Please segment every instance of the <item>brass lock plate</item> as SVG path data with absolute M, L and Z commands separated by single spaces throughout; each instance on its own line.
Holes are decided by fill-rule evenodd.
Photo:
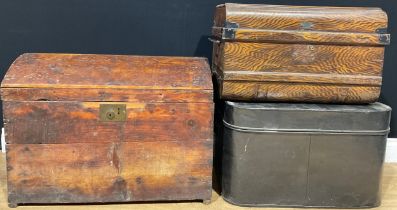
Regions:
M 100 104 L 99 110 L 100 118 L 101 121 L 126 121 L 126 113 L 127 115 L 126 109 L 126 105 L 124 104 Z

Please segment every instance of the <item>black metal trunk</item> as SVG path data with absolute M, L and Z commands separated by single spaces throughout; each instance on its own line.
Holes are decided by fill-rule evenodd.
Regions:
M 226 102 L 224 121 L 225 126 L 223 160 L 223 184 L 222 194 L 225 200 L 237 205 L 246 206 L 286 206 L 311 207 L 362 208 L 380 205 L 380 182 L 387 135 L 389 130 L 390 114 L 391 110 L 388 106 L 378 103 L 367 105 L 335 105 L 264 103 L 242 103 Z

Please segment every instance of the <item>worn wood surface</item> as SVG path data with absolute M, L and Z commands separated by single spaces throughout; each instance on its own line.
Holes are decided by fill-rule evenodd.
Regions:
M 79 143 L 119 142 L 138 141 L 154 141 L 160 143 L 164 141 L 182 141 L 187 143 L 197 140 L 207 140 L 212 138 L 213 126 L 213 105 L 208 103 L 120 103 L 126 104 L 127 110 L 127 118 L 125 122 L 113 122 L 101 121 L 99 118 L 99 108 L 100 102 L 34 102 L 22 101 L 18 102 L 10 101 L 3 102 L 6 137 L 7 144 L 56 144 Z M 101 103 L 104 104 L 113 104 L 111 103 Z
M 213 34 L 220 39 L 214 41 L 213 56 L 213 71 L 217 76 L 220 86 L 220 94 L 223 99 L 234 100 L 314 102 L 329 103 L 365 103 L 374 102 L 379 98 L 384 58 L 384 46 L 390 42 L 390 35 L 385 33 L 387 26 L 387 16 L 381 9 L 375 8 L 304 7 L 294 6 L 258 5 L 225 4 L 217 7 L 215 17 Z
M 127 101 L 134 98 L 135 90 L 145 90 L 144 94 L 149 98 L 153 99 L 157 98 L 162 102 L 161 94 L 164 94 L 168 101 L 176 97 L 176 102 L 181 100 L 176 96 L 172 96 L 178 90 L 181 95 L 186 94 L 188 98 L 195 97 L 191 90 L 212 90 L 212 86 L 209 66 L 205 58 L 172 57 L 150 56 L 99 55 L 75 54 L 42 54 L 35 53 L 31 54 L 23 54 L 12 64 L 2 82 L 2 92 L 3 100 L 13 100 L 12 96 L 15 90 L 11 88 L 19 88 L 17 93 L 28 97 L 33 90 L 41 90 L 32 97 L 42 96 L 46 99 L 42 92 L 46 89 L 50 88 L 54 90 L 49 95 L 50 99 L 59 97 L 59 100 L 82 99 L 86 98 L 91 99 L 108 101 L 121 99 Z M 74 97 L 67 96 L 71 91 L 75 92 Z M 126 90 L 127 95 L 123 96 L 123 90 Z M 85 89 L 95 89 L 93 90 L 85 91 Z M 76 99 L 76 93 L 80 95 Z
M 76 205 L 43 205 L 37 206 L 27 205 L 18 207 L 18 208 L 29 210 L 33 209 L 64 210 L 128 210 L 132 209 L 147 210 L 159 209 L 168 210 L 178 210 L 182 209 L 199 210 L 243 210 L 248 209 L 256 210 L 260 209 L 269 210 L 301 210 L 301 208 L 273 208 L 265 207 L 267 208 L 253 207 L 241 207 L 232 205 L 223 200 L 218 192 L 213 191 L 211 204 L 205 205 L 200 202 L 171 202 L 161 203 L 157 202 L 124 204 L 112 204 L 102 205 L 104 204 L 86 205 L 82 204 Z M 376 210 L 397 210 L 397 164 L 386 163 L 383 171 L 382 186 L 382 199 L 381 206 L 373 209 Z M 9 209 L 7 206 L 7 189 L 5 155 L 0 153 L 0 210 Z M 313 210 L 319 210 L 321 209 L 313 208 Z M 341 210 L 340 208 L 335 210 Z
M 122 89 L 116 88 L 112 89 L 82 88 L 56 88 L 58 89 L 50 88 L 1 88 L 1 99 L 4 101 L 111 101 L 128 102 L 163 103 L 170 103 L 175 102 L 179 103 L 188 102 L 209 102 L 213 100 L 213 90 L 155 90 L 145 89 Z
M 7 161 L 8 199 L 10 203 L 67 203 L 100 202 L 150 201 L 157 200 L 184 200 L 211 199 L 211 179 L 212 165 L 210 161 L 212 156 L 212 140 L 193 139 L 189 141 L 164 141 L 160 143 L 155 141 L 145 141 L 109 143 L 93 143 L 55 144 L 15 144 L 7 145 Z
M 3 81 L 1 89 L 7 150 L 8 197 L 10 206 L 25 203 L 63 203 L 153 201 L 184 200 L 203 200 L 207 202 L 211 198 L 213 147 L 213 108 L 211 73 L 206 59 L 200 58 L 131 56 L 52 54 L 23 54 L 12 64 Z M 103 121 L 100 117 L 100 108 L 101 104 L 123 104 L 126 108 L 125 121 Z

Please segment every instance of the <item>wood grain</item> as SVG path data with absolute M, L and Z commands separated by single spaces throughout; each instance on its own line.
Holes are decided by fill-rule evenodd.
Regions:
M 8 193 L 9 205 L 14 206 L 23 203 L 49 203 L 122 202 L 138 201 L 199 200 L 209 201 L 211 197 L 213 148 L 213 108 L 211 73 L 207 61 L 203 58 L 98 55 L 52 54 L 23 54 L 12 64 L 3 81 L 1 90 L 7 148 Z M 125 121 L 103 121 L 100 117 L 100 108 L 101 104 L 123 104 L 126 108 Z
M 82 88 L 93 89 L 150 89 L 167 91 L 168 90 L 211 90 L 212 86 L 209 66 L 205 58 L 170 57 L 107 55 L 67 54 L 23 54 L 12 64 L 2 82 L 2 88 L 69 88 L 78 90 Z M 83 91 L 79 93 L 83 96 L 85 92 Z
M 223 9 L 217 9 L 216 11 L 224 14 L 214 15 L 220 18 L 225 17 L 226 21 L 238 24 L 239 28 L 271 29 L 286 30 L 299 30 L 306 29 L 322 31 L 349 32 L 375 33 L 378 29 L 383 29 L 387 28 L 387 23 L 388 19 L 386 13 L 379 8 L 339 7 L 294 6 L 280 5 L 239 4 L 227 3 L 227 4 L 218 6 L 218 8 L 226 7 Z M 224 22 L 220 21 L 215 21 L 215 26 L 223 27 Z
M 358 104 L 375 102 L 378 98 L 380 93 L 380 87 L 378 86 L 341 85 L 325 84 L 312 84 L 302 83 L 280 82 L 247 82 L 223 81 L 222 86 L 220 89 L 222 98 L 230 100 L 261 101 L 301 102 L 334 103 Z
M 207 103 L 124 103 L 127 107 L 127 118 L 125 122 L 112 122 L 100 121 L 99 116 L 99 102 L 33 102 L 23 101 L 19 102 L 5 101 L 3 104 L 7 144 L 56 144 L 105 142 L 132 141 L 154 141 L 158 142 L 169 141 L 182 141 L 189 142 L 193 139 L 207 140 L 212 138 L 213 126 L 213 104 Z
M 382 77 L 372 76 L 353 75 L 333 74 L 323 74 L 307 73 L 273 72 L 257 72 L 235 71 L 225 71 L 223 74 L 223 79 L 230 81 L 247 81 L 268 82 L 272 82 L 287 81 L 293 83 L 300 83 L 323 84 L 330 84 L 337 85 L 341 84 L 352 85 L 377 86 L 380 86 L 382 81 Z
M 382 71 L 383 65 L 384 47 L 354 46 L 320 45 L 290 44 L 258 43 L 231 42 L 227 42 L 224 46 L 224 64 L 222 70 L 227 71 L 256 71 L 279 72 L 309 73 L 346 74 L 370 75 L 379 76 Z
M 313 31 L 304 31 L 282 30 L 269 30 L 247 29 L 234 29 L 233 37 L 227 37 L 222 28 L 213 28 L 213 32 L 214 36 L 218 37 L 224 40 L 229 40 L 255 42 L 265 42 L 288 43 L 301 43 L 324 44 L 349 45 L 390 45 L 390 34 L 366 33 L 347 33 L 335 32 Z
M 374 102 L 379 98 L 382 79 L 384 47 L 364 46 L 321 45 L 239 42 L 223 42 L 223 54 L 217 63 L 215 71 L 219 76 L 219 82 L 229 83 L 220 85 L 222 99 L 231 100 L 282 101 L 332 103 L 365 103 Z M 257 85 L 251 86 L 250 84 L 260 82 L 262 86 L 266 86 L 266 97 L 259 93 Z M 240 87 L 245 81 L 244 87 L 235 88 L 236 81 L 240 81 Z M 298 85 L 292 83 L 304 83 Z M 275 88 L 274 84 L 278 84 Z
M 41 206 L 34 205 L 32 206 L 26 205 L 19 208 L 27 210 L 38 210 L 36 209 L 45 210 L 63 209 L 74 210 L 132 210 L 130 209 L 149 210 L 157 209 L 166 210 L 178 210 L 182 209 L 197 210 L 242 210 L 242 208 L 231 204 L 222 199 L 218 192 L 213 191 L 212 201 L 210 205 L 204 205 L 199 202 L 178 202 L 172 203 L 168 202 L 160 203 L 146 202 L 142 203 L 122 204 L 111 204 L 104 205 L 99 203 L 94 205 L 86 205 L 82 204 L 78 205 L 39 205 Z M 397 163 L 385 163 L 382 178 L 382 202 L 380 207 L 372 208 L 372 210 L 393 210 L 397 209 Z M 5 154 L 0 154 L 0 209 L 7 209 L 7 190 L 6 173 Z M 266 208 L 266 210 L 302 210 L 302 208 L 289 208 L 285 209 L 277 207 L 279 208 Z M 324 210 L 320 208 L 312 208 L 309 210 Z M 342 209 L 334 209 L 337 210 L 344 210 Z
M 390 35 L 386 33 L 388 21 L 387 14 L 379 8 L 338 7 L 294 6 L 271 5 L 239 4 L 227 3 L 216 7 L 214 19 L 213 35 L 217 39 L 214 43 L 213 72 L 217 77 L 222 98 L 228 100 L 287 101 L 302 102 L 335 103 L 362 103 L 375 102 L 380 94 L 384 56 L 384 46 L 390 44 Z
M 212 90 L 161 90 L 139 89 L 123 89 L 115 88 L 113 89 L 81 88 L 6 88 L 1 88 L 1 99 L 4 101 L 103 101 L 136 102 L 140 103 L 144 102 L 149 103 L 159 103 L 163 102 L 167 103 L 176 102 L 176 103 L 191 102 L 199 103 L 202 102 L 209 102 L 213 101 L 213 94 Z
M 93 202 L 119 202 L 134 201 L 211 199 L 211 179 L 212 141 L 194 141 L 184 142 L 171 141 L 162 143 L 142 141 L 134 142 L 74 144 L 12 144 L 7 147 L 7 160 L 8 198 L 10 203 L 70 203 Z

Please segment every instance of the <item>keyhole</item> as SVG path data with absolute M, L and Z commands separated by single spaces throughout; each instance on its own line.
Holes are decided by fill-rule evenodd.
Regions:
M 107 118 L 111 120 L 115 118 L 115 113 L 113 112 L 107 112 L 106 114 Z
M 126 105 L 124 104 L 101 104 L 100 107 L 99 112 L 99 116 L 101 121 L 126 121 Z

